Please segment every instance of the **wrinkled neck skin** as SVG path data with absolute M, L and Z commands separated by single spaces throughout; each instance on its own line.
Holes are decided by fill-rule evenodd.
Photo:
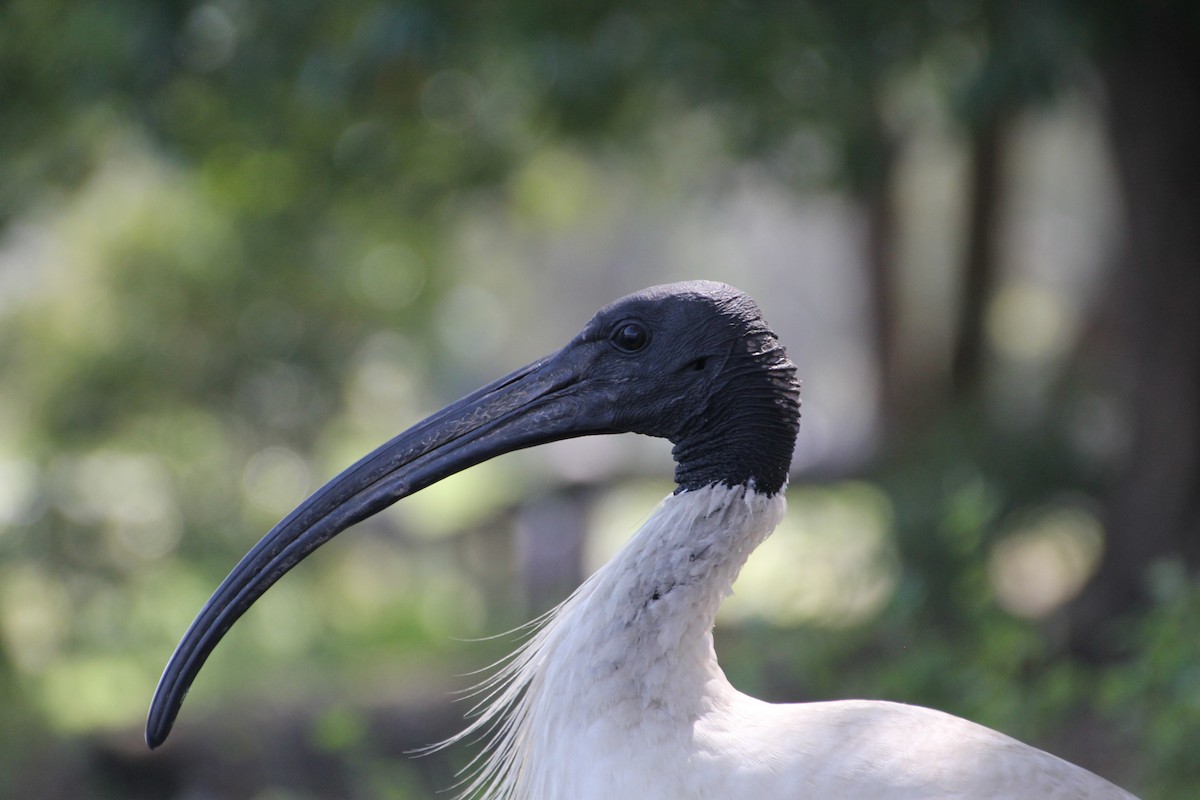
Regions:
M 763 495 L 748 487 L 715 484 L 669 496 L 621 551 L 546 618 L 541 628 L 492 679 L 481 685 L 480 717 L 452 742 L 489 730 L 491 739 L 460 796 L 492 800 L 674 796 L 686 790 L 690 764 L 650 763 L 651 752 L 703 755 L 697 732 L 708 715 L 721 715 L 736 696 L 717 663 L 711 634 L 717 611 L 750 553 L 770 534 L 786 510 L 782 491 Z M 664 783 L 657 794 L 646 791 L 645 775 L 659 775 Z M 638 786 L 626 785 L 636 775 L 642 776 Z

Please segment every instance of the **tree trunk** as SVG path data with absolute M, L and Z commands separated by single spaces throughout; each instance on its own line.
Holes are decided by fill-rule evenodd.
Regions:
M 1165 4 L 1131 3 L 1130 22 L 1120 44 L 1102 59 L 1101 70 L 1108 94 L 1110 130 L 1125 204 L 1127 231 L 1119 288 L 1126 295 L 1117 303 L 1128 349 L 1123 374 L 1128 376 L 1128 407 L 1132 438 L 1127 458 L 1110 494 L 1107 511 L 1108 543 L 1100 570 L 1073 610 L 1072 641 L 1077 652 L 1101 658 L 1120 650 L 1119 643 L 1103 640 L 1104 622 L 1141 605 L 1147 599 L 1147 567 L 1164 558 L 1180 558 L 1193 567 L 1200 563 L 1200 83 L 1200 26 L 1183 3 L 1174 14 Z
M 865 255 L 878 373 L 877 400 L 878 419 L 884 448 L 909 416 L 914 399 L 900 354 L 901 345 L 898 282 L 896 252 L 895 163 L 896 145 L 883 124 L 877 108 L 871 108 L 871 121 L 868 126 L 870 143 L 862 149 L 869 154 L 869 167 L 862 169 L 855 190 L 865 212 Z
M 984 370 L 984 320 L 986 305 L 995 281 L 999 217 L 1002 207 L 1004 160 L 1008 115 L 1002 111 L 997 111 L 975 127 L 971 137 L 969 201 L 969 217 L 951 365 L 951 382 L 954 399 L 961 402 L 977 396 Z

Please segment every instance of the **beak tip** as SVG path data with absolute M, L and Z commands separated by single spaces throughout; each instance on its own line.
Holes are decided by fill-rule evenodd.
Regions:
M 169 734 L 169 729 L 165 730 L 158 730 L 148 726 L 145 735 L 145 739 L 148 749 L 152 751 L 158 749 L 165 741 Z
M 173 719 L 165 719 L 156 704 L 152 707 L 145 729 L 145 740 L 149 749 L 153 751 L 162 745 L 169 735 L 173 724 Z

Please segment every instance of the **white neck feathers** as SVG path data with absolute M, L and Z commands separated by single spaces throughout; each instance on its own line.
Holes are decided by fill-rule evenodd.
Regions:
M 685 736 L 694 720 L 730 690 L 713 653 L 711 631 L 718 608 L 750 553 L 770 534 L 786 510 L 782 492 L 766 497 L 744 486 L 713 485 L 667 497 L 621 551 L 556 608 L 536 622 L 537 630 L 478 690 L 477 720 L 443 746 L 482 733 L 489 741 L 471 767 L 461 796 L 492 800 L 565 797 L 571 762 L 562 760 L 569 751 L 591 750 L 593 757 L 620 750 L 622 742 Z

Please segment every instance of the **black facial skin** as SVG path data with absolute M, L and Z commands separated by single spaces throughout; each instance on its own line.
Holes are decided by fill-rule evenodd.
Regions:
M 713 483 L 744 484 L 753 480 L 758 491 L 772 495 L 785 484 L 799 422 L 799 387 L 794 368 L 751 297 L 721 283 L 697 282 L 649 288 L 600 310 L 568 348 L 584 349 L 605 340 L 611 349 L 598 348 L 585 373 L 600 397 L 607 398 L 613 407 L 613 432 L 629 431 L 668 439 L 675 445 L 676 479 L 681 491 Z M 636 347 L 631 329 L 641 331 Z

